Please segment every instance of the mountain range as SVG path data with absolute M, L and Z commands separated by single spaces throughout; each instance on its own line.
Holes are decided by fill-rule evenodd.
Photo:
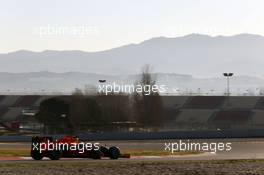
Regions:
M 231 36 L 212 36 L 197 34 L 191 34 L 182 37 L 170 38 L 163 37 L 153 38 L 137 44 L 131 44 L 103 51 L 95 52 L 87 52 L 75 50 L 71 51 L 65 51 L 47 50 L 40 52 L 36 52 L 25 50 L 0 54 L 0 91 L 4 93 L 9 91 L 14 92 L 37 92 L 41 91 L 56 92 L 65 92 L 70 93 L 76 88 L 84 88 L 84 86 L 97 87 L 99 79 L 106 79 L 108 83 L 116 82 L 132 84 L 139 80 L 139 75 L 143 66 L 147 64 L 152 66 L 158 84 L 162 84 L 168 86 L 168 92 L 195 92 L 199 91 L 208 92 L 224 92 L 226 87 L 226 81 L 222 74 L 224 72 L 232 72 L 236 75 L 231 79 L 231 89 L 237 93 L 251 92 L 252 93 L 264 88 L 264 37 L 259 35 L 247 34 L 242 34 Z
M 153 38 L 137 44 L 131 44 L 108 50 L 96 52 L 87 52 L 75 50 L 73 51 L 63 51 L 47 50 L 40 52 L 35 52 L 24 50 L 13 52 L 0 54 L 0 72 L 9 72 L 13 73 L 28 72 L 38 72 L 45 71 L 61 73 L 66 72 L 79 72 L 99 74 L 110 75 L 121 75 L 136 74 L 140 72 L 142 65 L 149 64 L 153 67 L 154 72 L 165 73 L 187 74 L 202 77 L 207 77 L 218 76 L 225 72 L 233 72 L 238 75 L 262 76 L 264 72 L 263 68 L 264 62 L 264 37 L 259 35 L 246 34 L 242 34 L 231 36 L 220 36 L 212 37 L 207 35 L 191 34 L 182 37 L 170 38 L 163 37 Z

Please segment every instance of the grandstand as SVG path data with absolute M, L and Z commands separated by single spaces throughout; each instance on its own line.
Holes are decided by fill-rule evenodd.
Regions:
M 4 95 L 0 95 L 0 102 L 6 97 Z
M 0 120 L 2 115 L 3 116 L 8 110 L 8 107 L 2 107 L 1 105 L 0 110 Z
M 11 95 L 8 95 L 4 96 L 0 96 L 0 122 L 1 126 L 9 130 L 14 130 L 19 128 L 21 118 L 25 109 L 34 109 L 38 108 L 39 104 L 39 103 L 36 102 L 40 99 L 40 96 L 33 95 L 23 96 Z
M 178 115 L 180 113 L 179 109 L 183 108 L 182 107 L 188 99 L 190 97 L 186 96 L 178 96 L 176 99 L 175 96 L 162 96 L 162 100 L 164 107 L 166 111 L 166 115 L 168 120 L 171 121 L 175 120 L 175 119 Z
M 162 96 L 163 105 L 167 108 L 173 108 L 177 109 L 182 107 L 185 104 L 189 97 L 187 96 L 177 96 L 177 98 L 174 97 L 176 96 Z
M 9 106 L 7 107 L 13 106 L 16 101 L 18 100 L 19 96 L 14 95 L 10 95 L 8 96 L 4 96 L 4 97 L 0 102 L 0 106 Z
M 216 126 L 218 128 L 224 129 L 241 128 L 246 128 L 250 126 L 252 120 L 252 116 L 253 112 L 250 110 L 222 110 L 224 111 L 219 111 L 217 112 L 211 117 L 209 122 Z
M 196 96 L 192 97 L 189 97 L 189 100 L 185 103 L 183 107 L 185 108 L 194 109 L 214 109 L 221 108 L 222 105 L 226 97 L 222 96 Z
M 236 128 L 245 129 L 260 129 L 264 127 L 264 97 L 248 96 L 233 96 L 229 97 L 223 96 L 172 96 L 163 98 L 166 111 L 170 111 L 166 114 L 169 114 L 169 119 L 173 121 L 169 124 L 170 128 L 173 124 L 177 129 L 197 130 L 195 129 L 238 129 Z M 185 99 L 181 100 L 182 104 L 174 105 L 178 99 Z
M 213 114 L 214 114 L 215 110 L 207 109 L 182 109 L 178 114 L 176 117 L 176 118 L 173 123 L 176 126 L 180 129 L 199 129 L 206 128 L 207 122 Z
M 257 102 L 255 106 L 255 109 L 260 109 L 264 110 L 264 97 L 260 97 Z
M 230 129 L 243 128 L 247 129 L 252 128 L 264 128 L 264 97 L 236 96 L 227 97 L 225 96 L 162 96 L 165 113 L 168 123 L 169 128 L 192 130 L 207 129 Z M 32 118 L 43 100 L 55 96 L 26 95 L 21 96 L 15 95 L 0 95 L 0 123 L 12 123 L 21 122 L 22 116 L 28 115 L 28 118 Z M 64 97 L 67 99 L 68 95 Z
M 21 117 L 21 113 L 23 109 L 22 107 L 9 107 L 11 108 L 7 108 L 9 109 L 3 114 L 2 115 L 0 119 L 1 119 L 1 122 L 11 122 L 16 120 L 19 119 L 20 115 Z
M 251 123 L 253 128 L 263 128 L 264 124 L 264 110 L 262 110 L 256 109 L 258 110 L 253 110 L 252 120 Z
M 228 109 L 254 109 L 259 101 L 260 97 L 254 96 L 230 96 L 232 97 L 227 97 L 223 106 L 223 108 Z
M 23 96 L 19 97 L 13 105 L 13 106 L 18 107 L 24 107 L 35 106 L 37 101 L 40 97 L 41 96 L 33 95 L 26 95 L 28 96 Z

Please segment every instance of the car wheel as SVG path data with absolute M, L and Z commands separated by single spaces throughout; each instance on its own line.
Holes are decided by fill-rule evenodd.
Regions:
M 60 159 L 62 154 L 61 151 L 57 150 L 53 150 L 49 155 L 48 157 L 52 160 L 59 160 Z
M 109 157 L 109 149 L 107 147 L 101 146 L 99 150 L 102 152 L 104 157 Z
M 101 159 L 101 158 L 103 155 L 103 153 L 99 150 L 92 150 L 91 154 L 91 158 L 96 159 Z
M 109 155 L 110 159 L 118 159 L 120 155 L 120 149 L 117 147 L 113 147 L 115 146 L 109 148 Z
M 43 158 L 42 154 L 38 151 L 32 151 L 31 153 L 31 157 L 35 160 L 41 160 Z

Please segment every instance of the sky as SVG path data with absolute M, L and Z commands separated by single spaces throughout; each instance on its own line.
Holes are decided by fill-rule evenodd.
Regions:
M 176 37 L 194 33 L 207 34 L 213 36 L 223 35 L 228 36 L 243 33 L 248 33 L 264 35 L 264 0 L 92 0 L 22 0 L 0 0 L 0 19 L 1 23 L 0 32 L 0 53 L 5 53 L 20 50 L 30 50 L 34 51 L 53 50 L 80 50 L 92 52 L 104 50 L 113 48 L 132 43 L 139 43 L 150 38 L 163 36 L 168 37 Z

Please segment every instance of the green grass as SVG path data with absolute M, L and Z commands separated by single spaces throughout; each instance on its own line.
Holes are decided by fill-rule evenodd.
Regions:
M 3 157 L 26 157 L 30 156 L 30 150 L 26 149 L 15 149 L 17 150 L 9 149 L 3 149 L 1 150 L 0 151 L 0 156 Z

